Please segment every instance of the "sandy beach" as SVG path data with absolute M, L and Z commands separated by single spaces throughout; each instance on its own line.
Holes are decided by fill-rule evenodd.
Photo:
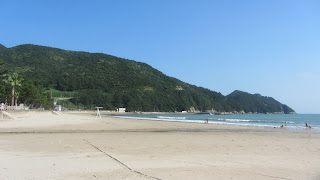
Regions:
M 299 180 L 304 179 L 320 180 L 320 133 L 315 133 L 311 131 L 299 132 L 290 132 L 284 129 L 271 129 L 259 127 L 252 127 L 206 124 L 138 120 L 109 117 L 96 118 L 94 112 L 62 112 L 58 115 L 49 111 L 39 112 L 26 111 L 10 113 L 14 119 L 0 119 L 0 180 L 26 180 L 33 179 L 37 180 L 50 179 L 150 179 L 269 179 Z

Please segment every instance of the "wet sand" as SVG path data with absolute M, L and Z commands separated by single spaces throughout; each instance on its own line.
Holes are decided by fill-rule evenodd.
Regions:
M 11 114 L 15 119 L 0 119 L 0 179 L 313 179 L 320 179 L 320 134 L 311 131 L 299 132 L 290 132 L 284 129 L 270 129 L 258 127 L 247 127 L 222 125 L 169 122 L 126 119 L 109 117 L 95 118 L 94 112 L 63 112 L 58 115 L 48 112 L 16 112 Z

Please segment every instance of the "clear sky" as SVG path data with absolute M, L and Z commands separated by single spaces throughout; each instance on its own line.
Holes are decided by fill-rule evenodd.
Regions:
M 71 50 L 93 52 L 99 52 L 147 63 L 166 74 L 191 84 L 204 87 L 227 95 L 235 90 L 239 90 L 273 97 L 283 103 L 287 104 L 299 113 L 320 113 L 320 0 L 314 0 L 89 0 L 0 0 L 0 43 L 7 47 L 11 47 L 22 44 L 37 44 Z

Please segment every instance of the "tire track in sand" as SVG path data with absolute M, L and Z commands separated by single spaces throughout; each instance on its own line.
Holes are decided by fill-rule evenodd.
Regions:
M 160 180 L 162 179 L 155 177 L 147 175 L 141 172 L 135 170 L 131 168 L 127 165 L 114 157 L 110 155 L 106 152 L 102 150 L 96 146 L 91 143 L 87 140 L 84 139 L 85 143 L 86 142 L 94 148 L 99 151 L 106 155 L 124 167 L 130 171 L 139 175 L 142 176 L 153 179 Z

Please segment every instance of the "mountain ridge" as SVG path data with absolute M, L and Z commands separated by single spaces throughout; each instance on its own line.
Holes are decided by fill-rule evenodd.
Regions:
M 8 48 L 4 46 L 5 45 L 0 44 L 0 52 L 4 51 Z
M 243 105 L 243 98 L 237 98 L 231 95 L 224 96 L 220 93 L 204 88 L 195 86 L 184 82 L 173 77 L 169 77 L 146 63 L 139 62 L 101 53 L 92 53 L 81 51 L 70 51 L 57 48 L 28 44 L 24 44 L 8 48 L 1 48 L 0 57 L 5 62 L 8 69 L 12 72 L 16 72 L 25 77 L 30 79 L 39 81 L 45 88 L 51 88 L 63 91 L 76 91 L 79 97 L 73 99 L 72 103 L 80 104 L 87 108 L 94 106 L 102 106 L 107 109 L 113 109 L 119 107 L 126 107 L 128 111 L 188 111 L 191 109 L 202 111 L 212 110 L 223 112 L 229 112 L 238 111 L 263 113 L 274 112 L 280 112 L 279 110 L 285 110 L 284 105 L 273 99 L 264 102 L 270 103 L 277 108 L 266 106 L 262 106 L 258 103 L 252 103 L 261 107 L 257 108 L 250 106 Z M 281 112 L 288 113 L 295 112 L 290 108 Z M 258 101 L 259 97 L 254 97 L 252 101 Z M 241 97 L 245 95 L 237 93 Z
M 226 96 L 229 100 L 232 100 L 241 103 L 241 107 L 245 112 L 250 113 L 261 112 L 266 113 L 270 113 L 264 110 L 267 109 L 271 109 L 271 112 L 276 113 L 280 113 L 282 112 L 286 114 L 293 113 L 291 108 L 286 105 L 279 102 L 273 98 L 271 97 L 263 96 L 259 94 L 255 93 L 256 94 L 252 94 L 238 90 L 236 90 Z M 268 106 L 267 107 L 267 108 L 264 107 Z

